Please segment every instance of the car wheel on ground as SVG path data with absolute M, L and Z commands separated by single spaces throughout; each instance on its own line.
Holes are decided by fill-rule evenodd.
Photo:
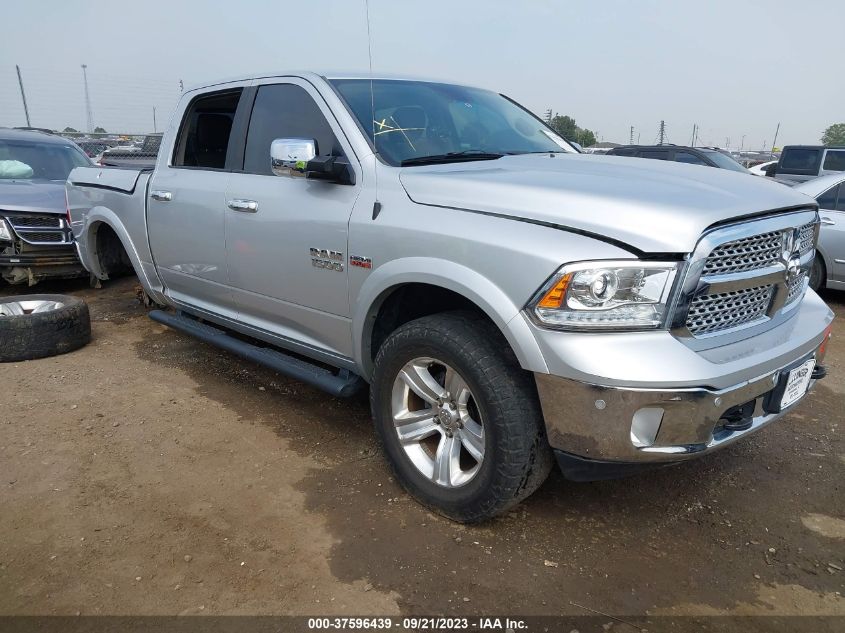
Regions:
M 815 292 L 826 286 L 826 269 L 820 253 L 817 252 L 811 268 L 809 281 L 809 285 Z
M 503 336 L 488 320 L 469 312 L 449 312 L 417 319 L 401 326 L 386 339 L 376 356 L 371 394 L 371 405 L 378 435 L 399 482 L 421 502 L 453 520 L 464 522 L 482 521 L 505 511 L 535 491 L 547 477 L 553 463 L 533 376 L 522 370 Z
M 9 362 L 36 359 L 73 351 L 87 344 L 91 337 L 90 317 L 87 304 L 77 297 L 62 295 L 34 295 L 0 297 L 0 362 Z

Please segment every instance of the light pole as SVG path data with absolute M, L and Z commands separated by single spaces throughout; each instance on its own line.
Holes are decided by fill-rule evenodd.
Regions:
M 93 133 L 94 130 L 93 117 L 87 79 L 87 65 L 82 63 L 81 67 L 83 71 L 84 87 L 86 111 L 88 133 Z

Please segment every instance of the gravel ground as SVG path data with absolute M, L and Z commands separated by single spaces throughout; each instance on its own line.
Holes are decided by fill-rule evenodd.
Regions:
M 845 470 L 845 338 L 834 336 L 828 356 L 830 374 L 795 412 L 749 439 L 705 459 L 627 479 L 589 484 L 568 483 L 555 473 L 537 494 L 504 517 L 478 527 L 460 526 L 424 511 L 393 481 L 375 443 L 366 398 L 338 400 L 151 322 L 135 296 L 135 280 L 124 279 L 94 291 L 81 282 L 39 285 L 32 290 L 81 294 L 91 305 L 94 340 L 85 349 L 59 357 L 0 366 L 0 614 L 468 614 L 491 613 L 588 615 L 592 610 L 619 615 L 668 614 L 845 614 L 845 496 L 842 489 Z M 826 293 L 840 320 L 845 314 L 845 293 Z

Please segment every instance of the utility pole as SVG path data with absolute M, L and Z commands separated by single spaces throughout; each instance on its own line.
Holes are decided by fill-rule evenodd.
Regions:
M 155 106 L 152 107 L 153 119 L 153 129 L 154 133 L 157 132 L 156 123 L 156 110 Z
M 184 87 L 183 80 L 182 81 L 180 78 L 179 83 L 180 92 L 182 92 L 184 91 Z
M 629 144 L 632 145 L 634 144 L 634 126 L 631 126 L 630 129 Z
M 552 109 L 550 108 L 546 110 L 545 115 L 545 122 L 549 125 L 551 125 L 552 119 Z
M 16 65 L 17 76 L 18 78 L 20 89 L 26 121 L 27 127 L 31 127 L 27 103 L 23 84 L 20 69 L 18 65 Z
M 82 63 L 81 67 L 83 71 L 84 85 L 86 112 L 88 133 L 93 133 L 94 129 L 93 117 L 89 92 L 87 77 L 87 65 Z
M 665 121 L 661 119 L 660 123 L 658 137 L 658 145 L 662 145 L 665 144 L 666 137 L 665 126 Z
M 695 142 L 697 129 L 696 130 L 697 126 L 695 123 L 693 126 L 692 136 L 690 146 L 695 146 Z
M 773 142 L 771 147 L 771 151 L 774 152 L 775 150 L 777 139 L 778 134 L 780 125 L 780 121 L 777 125 L 776 131 L 775 133 Z
M 742 135 L 741 141 L 740 152 L 743 151 L 744 147 L 744 142 L 746 135 Z

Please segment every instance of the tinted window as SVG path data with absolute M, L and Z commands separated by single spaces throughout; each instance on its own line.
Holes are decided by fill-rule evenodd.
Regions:
M 625 148 L 627 149 L 613 149 L 608 153 L 612 155 L 623 156 L 636 156 L 637 150 Z
M 814 149 L 795 148 L 784 150 L 779 163 L 778 172 L 783 173 L 810 173 L 817 171 L 818 165 L 821 155 L 821 149 Z
M 302 87 L 292 84 L 262 85 L 258 91 L 250 120 L 246 146 L 244 168 L 246 172 L 258 174 L 271 175 L 270 148 L 272 141 L 279 138 L 303 138 L 316 140 L 318 155 L 324 156 L 328 155 L 337 156 L 342 155 L 342 150 L 328 122 L 310 95 Z
M 845 150 L 841 151 L 828 150 L 824 162 L 823 169 L 837 171 L 845 171 Z
M 643 158 L 664 160 L 668 160 L 668 152 L 664 151 L 644 150 L 645 151 L 640 151 L 638 156 Z
M 90 160 L 78 149 L 74 146 L 55 143 L 43 143 L 20 140 L 12 140 L 4 141 L 0 140 L 0 179 L 8 180 L 13 179 L 28 180 L 32 179 L 55 180 L 66 180 L 71 170 L 79 166 L 92 166 Z
M 744 167 L 731 157 L 719 151 L 711 150 L 702 152 L 720 168 L 747 173 L 747 171 Z
M 832 210 L 836 208 L 837 193 L 840 186 L 836 185 L 818 196 L 816 199 L 821 209 L 825 209 Z M 843 196 L 843 202 L 845 202 L 845 196 Z
M 223 169 L 226 164 L 226 158 L 233 121 L 241 90 L 205 95 L 196 99 L 189 107 L 184 118 L 173 162 L 174 166 L 196 167 L 211 169 Z
M 709 164 L 699 157 L 689 152 L 677 151 L 675 154 L 675 162 L 685 163 L 690 164 L 699 165 L 703 165 L 707 166 Z

